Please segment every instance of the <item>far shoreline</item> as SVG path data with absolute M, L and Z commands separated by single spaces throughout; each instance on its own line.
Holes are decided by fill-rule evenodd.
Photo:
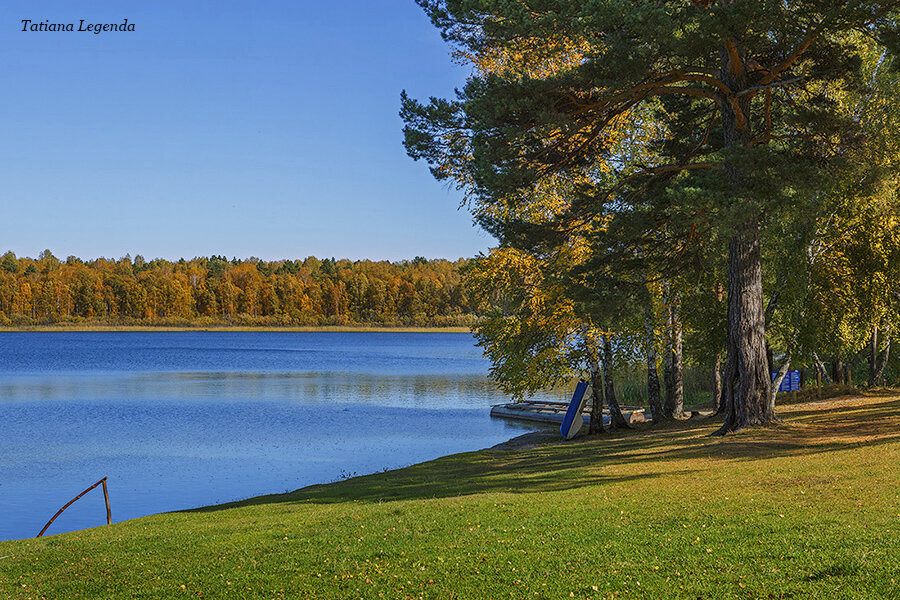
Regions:
M 0 327 L 0 333 L 34 333 L 57 332 L 221 332 L 262 332 L 351 333 L 473 333 L 469 327 L 390 327 L 356 326 L 263 327 L 247 326 L 209 326 L 205 327 L 197 326 L 158 326 L 78 325 L 49 325 L 45 326 L 17 327 Z

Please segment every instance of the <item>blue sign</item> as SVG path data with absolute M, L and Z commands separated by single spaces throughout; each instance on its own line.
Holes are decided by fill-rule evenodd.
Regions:
M 780 386 L 777 392 L 785 392 L 798 391 L 800 388 L 800 381 L 799 370 L 789 370 L 782 381 Z M 772 372 L 772 381 L 777 376 L 777 372 Z

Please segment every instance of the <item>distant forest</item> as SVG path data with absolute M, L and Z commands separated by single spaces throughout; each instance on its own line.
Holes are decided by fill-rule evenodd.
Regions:
M 15 327 L 64 324 L 175 326 L 417 326 L 440 327 L 473 325 L 476 314 L 461 285 L 461 271 L 469 261 L 428 260 L 417 256 L 413 261 L 334 260 L 311 257 L 300 260 L 265 261 L 254 258 L 243 260 L 214 256 L 172 261 L 157 259 L 147 261 L 141 256 L 86 261 L 70 255 L 64 262 L 45 249 L 37 259 L 19 257 L 8 251 L 0 259 L 0 326 Z

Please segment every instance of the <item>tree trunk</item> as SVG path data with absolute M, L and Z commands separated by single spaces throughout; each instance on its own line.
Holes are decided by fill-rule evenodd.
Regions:
M 878 348 L 878 326 L 875 326 L 870 338 L 868 358 L 869 370 L 868 387 L 874 387 L 876 384 L 876 378 L 875 376 L 877 368 Z
M 652 308 L 648 305 L 644 307 L 644 321 L 647 367 L 647 378 L 648 402 L 653 422 L 658 424 L 663 418 L 663 414 L 660 395 L 660 388 L 657 367 L 657 354 L 655 330 L 653 319 Z
M 717 434 L 724 434 L 750 426 L 771 424 L 775 418 L 770 404 L 771 376 L 767 364 L 759 232 L 760 207 L 751 198 L 745 199 L 748 193 L 747 174 L 742 171 L 744 149 L 750 146 L 752 137 L 750 101 L 752 94 L 737 95 L 751 85 L 745 58 L 741 53 L 738 40 L 726 38 L 720 50 L 720 78 L 731 92 L 719 92 L 718 100 L 726 156 L 723 173 L 732 190 L 733 202 L 740 202 L 737 213 L 743 216 L 734 226 L 734 233 L 730 241 L 728 258 L 727 359 L 724 382 L 725 422 Z
M 590 348 L 589 360 L 592 401 L 589 426 L 589 434 L 603 433 L 605 431 L 603 425 L 603 382 L 599 363 L 597 358 L 598 348 Z
M 673 349 L 671 336 L 667 324 L 666 329 L 666 333 L 663 351 L 663 390 L 664 394 L 663 411 L 663 417 L 666 419 L 671 419 L 672 415 L 668 405 L 674 394 L 674 380 L 672 372 L 673 358 Z
M 717 414 L 724 411 L 724 395 L 722 392 L 722 373 L 721 368 L 722 358 L 721 353 L 717 353 L 713 369 L 713 407 Z
M 884 370 L 888 361 L 891 343 L 890 334 L 890 327 L 886 327 L 884 333 L 884 346 L 880 353 L 878 353 L 875 363 L 875 370 L 873 377 L 876 386 L 884 386 Z
M 849 363 L 845 363 L 844 368 L 844 377 L 846 385 L 852 388 L 853 386 L 852 374 L 852 370 Z
M 670 414 L 666 408 L 665 403 L 673 394 L 672 360 L 673 354 L 673 338 L 671 330 L 671 314 L 669 308 L 671 301 L 671 294 L 668 284 L 663 287 L 662 299 L 665 310 L 664 342 L 663 349 L 663 359 L 662 363 L 663 373 L 663 390 L 665 395 L 663 409 L 663 414 L 664 418 L 670 418 Z
M 766 353 L 764 315 L 762 301 L 762 282 L 758 226 L 754 223 L 741 228 L 732 240 L 729 249 L 729 290 L 727 324 L 727 361 L 724 381 L 725 421 L 718 434 L 736 431 L 749 426 L 773 424 L 775 417 L 770 400 L 771 380 Z
M 683 368 L 683 329 L 680 312 L 680 297 L 673 306 L 673 344 L 674 348 L 673 365 L 674 392 L 673 405 L 673 416 L 679 418 L 684 418 L 684 391 Z
M 770 396 L 770 410 L 773 415 L 775 406 L 777 392 L 789 370 L 792 357 L 789 353 L 788 355 L 786 355 L 782 364 L 775 376 L 772 385 Z
M 844 378 L 845 368 L 844 363 L 840 357 L 836 357 L 832 359 L 832 377 L 833 381 L 837 384 L 843 385 L 845 382 L 845 376 Z
M 820 374 L 823 381 L 826 384 L 831 382 L 824 364 L 820 359 L 815 351 L 813 354 L 813 358 L 815 366 L 815 370 Z
M 610 339 L 608 335 L 603 335 L 603 350 L 604 354 L 603 367 L 603 372 L 605 384 L 604 390 L 610 413 L 610 429 L 625 428 L 631 428 L 622 413 L 615 395 L 612 373 L 613 361 L 613 353 Z
M 680 308 L 679 303 L 674 294 L 668 294 L 666 300 L 668 321 L 667 326 L 666 355 L 664 363 L 665 402 L 663 408 L 664 416 L 669 419 L 684 417 L 682 346 L 682 325 L 680 317 Z

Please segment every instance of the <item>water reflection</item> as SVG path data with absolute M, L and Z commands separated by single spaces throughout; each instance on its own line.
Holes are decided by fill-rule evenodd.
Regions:
M 366 373 L 328 372 L 326 373 L 230 372 L 148 372 L 27 375 L 4 377 L 0 382 L 0 403 L 82 399 L 129 399 L 194 401 L 212 398 L 223 400 L 263 398 L 269 401 L 299 402 L 317 405 L 352 404 L 362 403 L 398 407 L 483 407 L 508 399 L 486 377 L 467 375 L 378 375 Z
M 338 479 L 345 473 L 366 473 L 492 445 L 536 427 L 489 418 L 489 405 L 508 400 L 486 377 L 487 366 L 469 335 L 371 334 L 349 335 L 311 334 L 0 334 L 0 539 L 32 537 L 58 508 L 100 477 L 108 476 L 114 520 L 229 501 L 260 494 L 282 492 L 313 483 Z M 49 535 L 103 524 L 106 518 L 101 495 L 92 493 L 66 511 L 51 527 Z

